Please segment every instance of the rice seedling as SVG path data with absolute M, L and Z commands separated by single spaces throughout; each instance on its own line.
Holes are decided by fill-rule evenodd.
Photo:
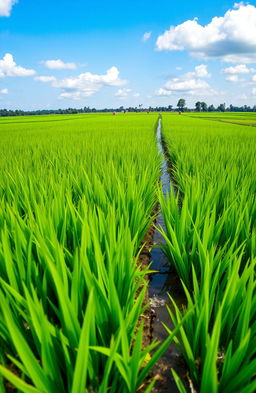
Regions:
M 147 348 L 143 348 L 143 325 L 138 326 L 138 320 L 144 309 L 143 303 L 146 289 L 145 273 L 137 263 L 139 247 L 148 228 L 152 222 L 151 213 L 156 202 L 156 188 L 159 177 L 160 160 L 155 141 L 156 115 L 104 116 L 88 116 L 64 117 L 58 116 L 9 120 L 1 123 L 0 162 L 0 198 L 1 202 L 0 223 L 0 356 L 1 393 L 7 391 L 5 379 L 20 392 L 31 393 L 71 392 L 132 393 L 140 387 L 154 363 L 161 355 L 173 337 L 163 344 L 151 359 L 149 353 L 157 347 L 155 342 Z M 151 390 L 153 381 L 146 391 Z
M 256 334 L 255 304 L 256 298 L 255 262 L 256 250 L 255 238 L 256 206 L 255 202 L 256 190 L 255 178 L 256 172 L 255 162 L 256 154 L 254 147 L 256 136 L 253 128 L 201 120 L 185 116 L 171 116 L 163 115 L 164 136 L 172 162 L 172 175 L 175 179 L 179 190 L 176 197 L 172 192 L 164 196 L 160 191 L 160 201 L 167 232 L 161 231 L 167 243 L 162 247 L 175 268 L 182 282 L 188 305 L 183 310 L 179 310 L 171 298 L 174 310 L 168 309 L 175 327 L 188 311 L 189 315 L 176 336 L 176 340 L 187 363 L 190 377 L 196 390 L 202 393 L 254 392 L 256 388 L 255 378 L 256 372 L 255 352 Z M 181 392 L 186 391 L 178 375 L 174 370 L 173 375 Z
M 240 112 L 223 112 L 225 113 L 219 112 L 220 113 L 215 112 L 213 113 L 191 113 L 190 116 L 195 117 L 197 117 L 203 119 L 211 119 L 224 122 L 235 124 L 254 126 L 256 125 L 256 117 L 255 113 L 251 112 L 252 113 Z

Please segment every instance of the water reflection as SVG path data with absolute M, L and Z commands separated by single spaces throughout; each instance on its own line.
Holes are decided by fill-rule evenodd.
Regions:
M 149 287 L 149 295 L 151 302 L 151 307 L 153 308 L 155 316 L 153 326 L 153 338 L 161 341 L 167 338 L 168 334 L 163 326 L 163 323 L 171 329 L 173 328 L 170 317 L 167 310 L 167 304 L 173 312 L 172 304 L 167 294 L 168 292 L 180 309 L 185 303 L 185 296 L 179 278 L 173 269 L 171 269 L 169 261 L 160 246 L 166 242 L 159 231 L 155 230 L 153 240 L 154 245 L 151 252 L 151 261 L 152 259 L 151 269 L 159 272 L 151 275 Z M 170 368 L 180 369 L 184 369 L 184 365 L 180 365 L 181 361 L 180 353 L 176 344 L 172 343 L 168 350 L 155 367 L 154 374 L 160 374 L 162 378 L 158 381 L 154 390 L 155 392 L 178 393 L 176 385 L 172 378 Z M 170 192 L 170 187 L 173 187 L 170 178 L 162 144 L 161 125 L 161 119 L 159 119 L 157 130 L 157 140 L 159 152 L 162 156 L 161 175 L 161 182 L 163 193 Z M 160 210 L 156 220 L 156 227 L 162 227 L 165 231 L 165 226 L 163 217 Z

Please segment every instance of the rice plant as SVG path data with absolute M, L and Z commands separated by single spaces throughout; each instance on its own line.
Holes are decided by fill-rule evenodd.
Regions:
M 256 224 L 256 172 L 255 129 L 248 127 L 222 123 L 214 121 L 197 119 L 187 116 L 163 115 L 163 130 L 172 166 L 172 175 L 178 188 L 178 194 L 170 193 L 164 196 L 160 191 L 159 197 L 167 231 L 161 230 L 166 242 L 163 248 L 182 283 L 188 304 L 181 310 L 175 305 L 175 299 L 171 299 L 175 311 L 169 309 L 170 317 L 176 327 L 184 315 L 189 314 L 176 338 L 189 370 L 189 376 L 196 390 L 202 393 L 247 393 L 254 392 L 256 388 L 255 376 L 256 372 L 256 326 L 255 311 L 256 293 L 255 288 Z M 172 372 L 181 392 L 186 391 L 176 371 Z
M 0 198 L 1 202 L 0 221 L 0 339 L 0 391 L 4 393 L 10 384 L 20 392 L 29 393 L 93 392 L 132 393 L 141 387 L 149 371 L 173 338 L 167 340 L 150 359 L 151 350 L 156 349 L 157 342 L 145 348 L 143 344 L 143 325 L 137 322 L 145 307 L 143 303 L 146 290 L 145 273 L 137 263 L 139 249 L 144 236 L 153 219 L 151 213 L 156 202 L 156 188 L 159 177 L 160 159 L 156 148 L 155 133 L 157 115 L 147 115 L 116 116 L 104 115 L 66 117 L 59 116 L 12 119 L 1 122 L 0 155 Z M 147 391 L 151 390 L 153 381 Z

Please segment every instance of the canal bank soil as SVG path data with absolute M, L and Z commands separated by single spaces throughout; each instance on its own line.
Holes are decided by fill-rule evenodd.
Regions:
M 170 270 L 167 265 L 168 261 L 159 247 L 159 239 L 163 240 L 156 227 L 163 218 L 159 210 L 159 205 L 157 205 L 152 213 L 156 218 L 148 230 L 142 242 L 143 246 L 137 263 L 146 271 L 151 263 L 150 270 L 157 270 L 157 273 L 148 274 L 145 278 L 148 283 L 147 291 L 144 301 L 144 306 L 149 305 L 139 320 L 144 322 L 143 346 L 145 347 L 151 344 L 154 339 L 161 343 L 169 336 L 162 323 L 166 324 L 171 330 L 173 327 L 167 309 L 167 305 L 173 310 L 168 297 L 167 292 L 172 296 L 178 306 L 182 309 L 184 298 L 184 293 L 179 278 L 174 270 Z M 185 364 L 176 344 L 173 342 L 163 356 L 159 360 L 148 377 L 149 383 L 154 377 L 156 381 L 152 392 L 157 393 L 179 393 L 170 370 L 174 368 L 183 381 L 186 387 L 186 374 L 187 370 Z M 145 382 L 145 389 L 148 383 Z
M 143 342 L 143 346 L 146 347 L 152 343 L 153 339 L 153 321 L 155 317 L 155 313 L 150 304 L 149 291 L 149 285 L 147 288 L 146 295 L 144 301 L 144 306 L 148 306 L 144 312 L 141 316 L 139 322 L 143 319 L 144 327 Z M 138 263 L 142 270 L 148 270 L 151 260 L 151 250 L 153 246 L 153 241 L 155 228 L 155 224 L 156 218 L 147 231 L 142 242 L 141 249 L 138 261 Z M 151 214 L 152 217 L 156 217 L 159 208 L 157 204 Z M 145 278 L 148 284 L 150 280 L 150 276 L 146 274 Z
M 151 253 L 151 269 L 159 272 L 151 274 L 148 290 L 151 307 L 154 313 L 154 317 L 152 320 L 152 338 L 158 341 L 163 342 L 169 335 L 163 325 L 163 322 L 170 330 L 175 329 L 172 323 L 167 309 L 167 305 L 173 313 L 175 311 L 169 298 L 168 293 L 172 298 L 180 310 L 186 303 L 185 295 L 179 278 L 175 270 L 170 268 L 170 263 L 160 247 L 164 240 L 156 228 L 153 239 L 153 247 Z M 181 378 L 184 385 L 189 393 L 189 386 L 187 376 L 187 368 L 177 344 L 173 341 L 163 356 L 159 360 L 155 366 L 152 373 L 157 379 L 152 392 L 157 393 L 178 393 L 179 391 L 174 380 L 170 369 L 173 368 Z M 160 210 L 156 222 L 156 227 L 160 225 L 163 226 L 163 218 Z

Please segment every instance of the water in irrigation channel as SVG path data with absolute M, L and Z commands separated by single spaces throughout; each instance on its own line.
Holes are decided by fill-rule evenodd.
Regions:
M 155 315 L 153 323 L 153 338 L 162 341 L 169 336 L 162 324 L 165 323 L 168 327 L 173 328 L 166 306 L 171 306 L 169 302 L 168 293 L 173 297 L 179 308 L 185 303 L 184 295 L 181 290 L 179 280 L 177 275 L 174 271 L 170 271 L 170 263 L 162 250 L 159 246 L 165 243 L 164 239 L 159 232 L 155 229 L 153 240 L 153 247 L 151 251 L 151 270 L 157 271 L 157 273 L 152 274 L 149 285 L 149 295 L 152 309 Z M 179 392 L 173 379 L 170 369 L 173 368 L 180 374 L 185 372 L 184 366 L 177 345 L 173 342 L 165 354 L 155 367 L 154 374 L 159 376 L 153 392 L 170 393 L 177 393 Z M 157 140 L 159 152 L 162 156 L 161 175 L 161 182 L 163 193 L 169 192 L 171 187 L 173 187 L 169 173 L 162 141 L 161 124 L 161 118 L 159 118 L 157 130 Z M 165 229 L 164 220 L 160 209 L 156 221 L 156 227 L 160 226 Z

